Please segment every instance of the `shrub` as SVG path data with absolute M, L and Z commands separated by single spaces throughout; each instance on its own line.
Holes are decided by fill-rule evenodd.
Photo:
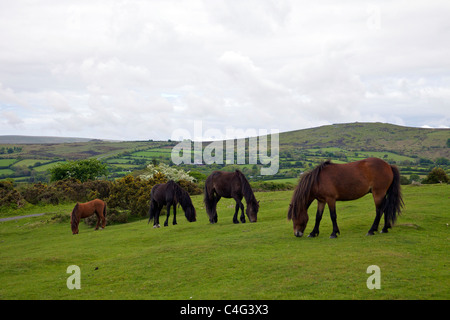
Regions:
M 8 181 L 0 181 L 0 208 L 11 208 L 15 209 L 24 206 L 25 202 L 23 197 L 20 192 L 17 191 L 14 187 L 12 182 Z
M 70 179 L 60 180 L 49 185 L 39 182 L 22 188 L 21 193 L 26 201 L 35 205 L 39 203 L 57 204 L 64 202 L 84 202 L 98 198 L 104 200 L 109 197 L 111 182 L 100 180 L 88 181 L 83 183 L 76 179 L 72 178 Z
M 162 163 L 162 164 L 156 166 L 153 164 L 148 165 L 144 173 L 139 176 L 145 180 L 153 178 L 154 174 L 160 173 L 164 175 L 168 180 L 172 180 L 176 182 L 183 180 L 193 183 L 196 179 L 187 172 L 183 170 L 174 168 Z
M 431 171 L 427 176 L 427 177 L 421 182 L 425 184 L 442 183 L 448 183 L 449 181 L 449 179 L 444 169 L 437 167 L 436 167 L 431 170 Z
M 110 208 L 116 208 L 130 211 L 131 215 L 146 216 L 148 212 L 151 193 L 151 190 L 154 185 L 167 182 L 167 178 L 162 173 L 158 172 L 148 179 L 141 179 L 140 177 L 134 178 L 133 176 L 129 175 L 117 180 L 111 187 L 110 196 L 106 201 Z
M 106 168 L 106 164 L 104 164 L 100 161 L 95 159 L 85 159 L 87 160 L 70 161 L 66 163 L 59 163 L 52 167 L 49 171 L 51 175 L 51 181 L 54 181 L 67 179 L 74 178 L 84 182 L 95 179 L 100 176 L 104 176 L 108 174 L 108 172 Z

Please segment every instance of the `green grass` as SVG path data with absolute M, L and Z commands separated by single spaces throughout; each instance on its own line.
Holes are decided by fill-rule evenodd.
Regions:
M 34 166 L 39 162 L 43 165 L 44 165 L 50 161 L 48 160 L 30 159 L 24 159 L 14 164 L 14 166 L 24 166 L 28 167 L 30 166 Z
M 0 167 L 7 167 L 16 162 L 18 160 L 14 159 L 0 159 Z
M 198 222 L 188 223 L 180 210 L 178 225 L 153 229 L 145 219 L 126 224 L 109 226 L 104 230 L 96 231 L 81 223 L 79 235 L 72 236 L 68 222 L 60 223 L 51 220 L 52 214 L 38 217 L 0 223 L 0 299 L 288 299 L 450 299 L 449 249 L 450 185 L 429 185 L 416 187 L 408 186 L 403 189 L 406 207 L 396 226 L 387 234 L 377 234 L 371 237 L 364 236 L 374 220 L 374 206 L 370 195 L 355 201 L 338 203 L 337 214 L 341 235 L 338 239 L 329 239 L 331 224 L 328 214 L 324 215 L 319 238 L 297 238 L 293 236 L 292 223 L 286 220 L 286 212 L 293 191 L 255 193 L 261 207 L 257 223 L 233 225 L 234 200 L 221 199 L 218 209 L 219 224 L 209 224 L 200 196 L 193 196 L 193 202 L 197 209 Z M 81 268 L 81 290 L 70 290 L 66 288 L 67 267 L 74 264 Z M 381 270 L 381 290 L 369 290 L 366 285 L 367 269 L 371 265 L 378 265 Z M 310 220 L 306 232 L 313 229 L 316 203 L 310 209 Z M 68 205 L 63 210 L 71 211 Z

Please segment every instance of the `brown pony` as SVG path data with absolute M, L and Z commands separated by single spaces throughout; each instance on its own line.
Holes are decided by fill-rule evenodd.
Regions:
M 78 228 L 80 220 L 81 219 L 88 217 L 96 213 L 98 219 L 97 224 L 95 230 L 98 230 L 101 220 L 102 224 L 102 229 L 105 228 L 106 222 L 106 203 L 100 199 L 96 199 L 85 203 L 77 203 L 74 208 L 71 214 L 71 226 L 73 234 L 78 234 Z
M 373 235 L 377 230 L 383 212 L 385 223 L 381 233 L 387 233 L 389 228 L 394 224 L 403 206 L 403 202 L 400 187 L 400 175 L 397 168 L 378 158 L 370 158 L 345 164 L 334 164 L 329 161 L 324 162 L 308 173 L 303 174 L 294 192 L 288 211 L 288 219 L 293 220 L 294 236 L 302 237 L 308 221 L 307 209 L 316 198 L 318 203 L 315 226 L 309 237 L 315 237 L 319 235 L 319 227 L 325 205 L 328 204 L 333 225 L 333 231 L 330 238 L 336 238 L 340 232 L 336 220 L 336 201 L 354 200 L 362 197 L 368 193 L 372 193 L 376 209 L 376 216 L 374 222 L 367 235 Z
M 214 171 L 205 181 L 204 197 L 204 202 L 209 219 L 212 224 L 217 223 L 217 215 L 216 206 L 221 197 L 232 198 L 236 201 L 235 212 L 233 219 L 233 223 L 239 223 L 237 216 L 239 209 L 241 209 L 240 221 L 245 224 L 244 207 L 242 200 L 244 196 L 247 204 L 246 213 L 251 223 L 252 222 L 256 222 L 259 205 L 259 201 L 256 200 L 251 187 L 244 175 L 241 171 L 237 170 L 234 172 Z

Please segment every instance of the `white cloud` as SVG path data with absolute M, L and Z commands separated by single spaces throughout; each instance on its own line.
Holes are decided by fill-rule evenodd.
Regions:
M 203 120 L 205 129 L 212 128 L 224 131 L 226 127 L 278 129 L 284 131 L 339 122 L 364 121 L 382 121 L 414 126 L 450 126 L 450 61 L 450 42 L 446 41 L 449 23 L 450 5 L 443 1 L 411 1 L 406 5 L 396 2 L 369 2 L 353 1 L 342 3 L 326 2 L 306 4 L 295 1 L 254 0 L 250 1 L 138 1 L 80 1 L 68 4 L 60 1 L 46 0 L 35 4 L 20 0 L 0 3 L 0 112 L 2 116 L 0 134 L 34 134 L 78 136 L 119 139 L 168 139 L 176 128 L 192 130 L 194 121 Z

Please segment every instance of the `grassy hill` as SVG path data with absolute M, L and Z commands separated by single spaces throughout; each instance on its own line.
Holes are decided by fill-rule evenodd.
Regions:
M 280 134 L 280 139 L 281 149 L 287 150 L 291 148 L 297 148 L 301 149 L 310 148 L 323 148 L 334 147 L 344 149 L 348 151 L 382 151 L 393 152 L 402 155 L 431 159 L 442 157 L 450 158 L 450 149 L 447 145 L 447 140 L 450 139 L 450 129 L 434 129 L 406 127 L 383 123 L 349 123 L 347 124 L 337 124 L 302 130 L 288 132 Z
M 348 162 L 372 156 L 379 157 L 399 166 L 408 175 L 414 173 L 423 176 L 434 166 L 437 159 L 441 158 L 450 159 L 450 129 L 430 129 L 405 127 L 382 123 L 349 123 L 331 125 L 308 129 L 280 133 L 280 169 L 278 174 L 272 178 L 277 179 L 284 178 L 289 179 L 296 178 L 302 172 L 324 160 L 331 159 L 335 162 Z M 57 143 L 54 137 L 43 137 L 15 138 L 15 143 L 1 143 L 2 139 L 0 136 L 0 179 L 12 177 L 19 181 L 33 181 L 45 179 L 46 170 L 57 162 L 90 158 L 97 158 L 107 163 L 112 178 L 124 175 L 144 168 L 148 163 L 155 162 L 169 163 L 171 159 L 171 150 L 178 142 L 166 141 L 105 141 L 97 140 Z M 206 175 L 215 169 L 233 170 L 237 165 L 211 165 L 207 166 L 183 165 L 184 169 L 198 171 Z M 252 164 L 238 166 L 247 175 L 258 179 L 257 171 Z

